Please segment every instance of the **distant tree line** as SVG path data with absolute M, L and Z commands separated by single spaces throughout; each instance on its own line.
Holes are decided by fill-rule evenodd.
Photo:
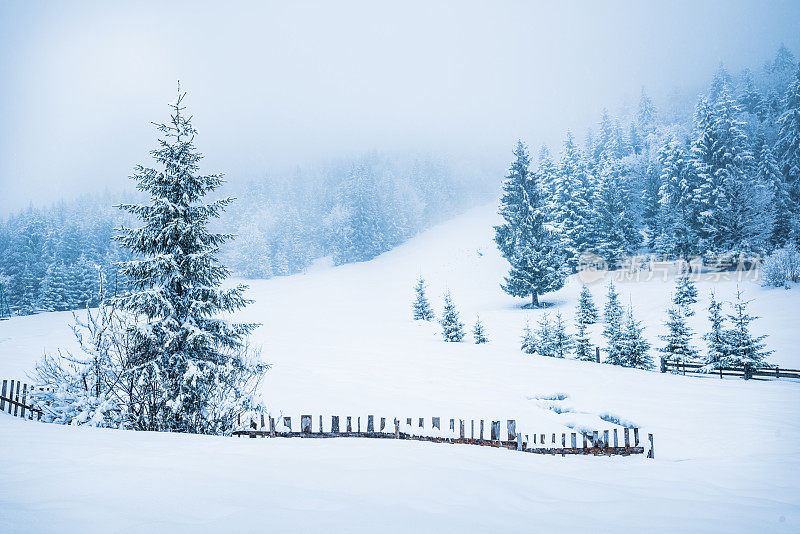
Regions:
M 393 157 L 371 153 L 356 159 L 299 171 L 288 177 L 266 178 L 237 187 L 227 186 L 227 193 L 240 198 L 213 226 L 232 231 L 238 238 L 222 248 L 222 258 L 237 275 L 249 278 L 267 278 L 303 272 L 315 258 L 331 256 L 336 264 L 368 260 L 394 247 L 425 228 L 491 195 L 492 183 L 476 184 L 474 177 L 428 157 Z M 129 284 L 116 264 L 131 257 L 111 239 L 117 228 L 129 221 L 112 205 L 129 200 L 142 200 L 141 195 L 132 193 L 115 197 L 109 194 L 89 196 L 43 208 L 30 207 L 0 221 L 0 282 L 12 313 L 19 315 L 97 306 L 101 271 L 108 286 L 106 293 L 125 293 Z

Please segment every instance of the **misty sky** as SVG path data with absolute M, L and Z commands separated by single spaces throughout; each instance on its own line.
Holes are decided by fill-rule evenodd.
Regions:
M 566 128 L 576 129 L 579 138 L 605 105 L 613 110 L 626 100 L 635 102 L 643 85 L 657 101 L 672 89 L 706 84 L 721 60 L 731 71 L 762 64 L 784 42 L 796 55 L 800 50 L 800 1 L 618 2 L 413 2 L 219 2 L 215 4 L 143 2 L 0 2 L 0 213 L 96 189 L 132 187 L 127 177 L 136 163 L 150 164 L 147 152 L 156 145 L 151 121 L 166 121 L 178 78 L 189 94 L 186 100 L 200 134 L 197 145 L 206 155 L 202 170 L 225 172 L 231 180 L 255 178 L 266 172 L 371 150 L 411 150 L 445 154 L 504 170 L 514 141 L 521 137 L 534 147 L 543 142 L 558 145 Z

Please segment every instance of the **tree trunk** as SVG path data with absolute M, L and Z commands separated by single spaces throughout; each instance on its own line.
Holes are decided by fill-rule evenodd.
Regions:
M 531 307 L 533 308 L 537 308 L 540 306 L 539 305 L 538 295 L 536 291 L 532 292 L 532 298 Z

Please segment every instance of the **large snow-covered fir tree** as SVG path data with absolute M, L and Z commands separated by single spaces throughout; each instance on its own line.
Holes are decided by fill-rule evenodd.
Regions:
M 444 296 L 444 305 L 440 322 L 444 339 L 447 342 L 461 342 L 465 336 L 464 329 L 464 325 L 460 320 L 459 314 L 452 300 L 451 292 L 448 290 Z
M 414 320 L 419 320 L 430 321 L 434 319 L 434 314 L 429 302 L 425 293 L 425 280 L 420 276 L 415 287 L 415 293 L 416 297 L 412 306 Z
M 122 266 L 131 283 L 132 293 L 121 298 L 120 305 L 138 319 L 130 326 L 131 358 L 130 386 L 144 391 L 134 413 L 129 414 L 132 426 L 137 429 L 202 433 L 216 433 L 231 428 L 237 414 L 253 407 L 255 400 L 252 393 L 267 366 L 251 359 L 247 352 L 246 337 L 258 325 L 231 322 L 221 317 L 221 313 L 237 311 L 249 302 L 244 295 L 245 285 L 222 289 L 221 284 L 230 273 L 217 259 L 218 247 L 233 236 L 211 232 L 208 227 L 210 220 L 217 217 L 233 199 L 227 198 L 204 203 L 203 198 L 223 184 L 222 175 L 200 175 L 198 166 L 201 156 L 194 144 L 196 133 L 183 105 L 184 92 L 173 102 L 170 122 L 156 126 L 160 134 L 159 145 L 151 154 L 159 169 L 137 166 L 133 177 L 139 190 L 151 196 L 149 204 L 121 204 L 120 208 L 136 216 L 143 224 L 137 228 L 123 227 L 116 239 L 137 257 Z
M 501 287 L 512 296 L 531 298 L 531 307 L 539 307 L 539 295 L 560 289 L 565 284 L 564 256 L 560 249 L 560 240 L 548 225 L 548 216 L 545 203 L 535 174 L 530 171 L 530 157 L 524 144 L 519 140 L 514 151 L 515 159 L 504 182 L 500 210 L 505 223 L 495 227 L 495 240 L 502 254 L 510 264 L 510 271 Z

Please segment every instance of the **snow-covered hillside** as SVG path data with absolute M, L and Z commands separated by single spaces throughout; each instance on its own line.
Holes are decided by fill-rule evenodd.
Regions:
M 333 268 L 320 264 L 306 274 L 249 283 L 254 302 L 237 319 L 261 322 L 253 341 L 263 346 L 263 358 L 274 365 L 264 383 L 264 399 L 275 412 L 322 414 L 516 419 L 523 432 L 567 432 L 569 428 L 613 428 L 601 415 L 627 421 L 655 434 L 656 460 L 640 458 L 548 458 L 461 446 L 345 440 L 247 440 L 74 429 L 0 419 L 5 438 L 0 443 L 0 480 L 12 480 L 0 489 L 0 515 L 19 526 L 36 517 L 37 532 L 58 531 L 62 521 L 75 526 L 121 514 L 119 531 L 131 532 L 172 525 L 174 531 L 207 530 L 255 531 L 271 520 L 280 531 L 330 526 L 335 530 L 401 529 L 494 531 L 503 526 L 530 525 L 533 530 L 583 527 L 592 531 L 677 530 L 752 531 L 796 531 L 800 526 L 800 431 L 794 423 L 800 403 L 800 384 L 789 381 L 750 381 L 687 377 L 573 361 L 528 356 L 519 351 L 523 324 L 544 312 L 519 309 L 522 301 L 507 296 L 498 288 L 507 267 L 492 243 L 492 225 L 497 223 L 494 206 L 484 206 L 443 224 L 372 261 Z M 16 318 L 0 323 L 0 377 L 22 378 L 44 351 L 72 345 L 69 312 Z M 749 280 L 737 283 L 753 301 L 754 332 L 767 333 L 772 363 L 800 368 L 796 314 L 800 308 L 800 290 L 766 289 Z M 443 290 L 449 289 L 465 323 L 470 326 L 478 313 L 488 332 L 489 344 L 442 343 L 439 324 L 411 321 L 414 281 L 424 275 L 435 310 L 440 311 Z M 657 346 L 674 281 L 620 282 L 622 302 L 631 302 L 653 345 Z M 719 300 L 728 301 L 736 291 L 737 281 L 701 281 L 693 326 L 700 334 L 707 330 L 705 309 L 712 286 Z M 571 327 L 580 284 L 574 278 L 559 292 L 543 296 L 551 314 L 560 310 Z M 598 306 L 604 302 L 605 285 L 590 285 Z M 554 411 L 552 402 L 535 399 L 557 393 L 566 395 Z M 696 347 L 706 348 L 697 335 Z

